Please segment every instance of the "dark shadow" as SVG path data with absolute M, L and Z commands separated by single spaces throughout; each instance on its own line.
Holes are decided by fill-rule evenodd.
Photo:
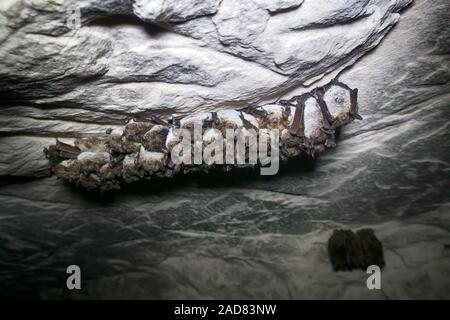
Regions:
M 128 184 L 121 184 L 120 189 L 102 193 L 96 190 L 89 191 L 62 181 L 60 182 L 67 185 L 71 191 L 87 200 L 97 204 L 109 204 L 116 201 L 125 195 L 132 195 L 144 197 L 150 195 L 164 195 L 175 191 L 192 188 L 199 188 L 212 189 L 219 188 L 244 187 L 249 181 L 253 182 L 262 181 L 271 181 L 295 174 L 307 173 L 313 171 L 316 163 L 316 159 L 306 155 L 302 155 L 290 159 L 285 163 L 280 163 L 279 171 L 276 175 L 270 176 L 264 176 L 260 175 L 260 167 L 250 168 L 236 168 L 226 173 L 221 167 L 211 169 L 208 173 L 204 172 L 190 172 L 185 174 L 181 173 L 172 178 L 159 178 L 155 177 L 150 180 L 143 180 Z
M 113 15 L 107 17 L 96 19 L 88 23 L 87 25 L 92 26 L 100 26 L 104 27 L 113 28 L 120 26 L 132 25 L 135 26 L 140 26 L 146 31 L 148 35 L 152 37 L 157 38 L 163 33 L 168 32 L 168 31 L 161 27 L 153 23 L 143 21 L 136 16 L 118 15 Z

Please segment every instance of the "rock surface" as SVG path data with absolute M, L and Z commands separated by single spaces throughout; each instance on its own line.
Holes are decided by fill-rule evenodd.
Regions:
M 450 235 L 448 174 L 450 166 L 449 115 L 450 95 L 448 1 L 417 0 L 402 12 L 397 25 L 386 35 L 390 21 L 399 19 L 396 12 L 407 3 L 400 1 L 337 1 L 313 8 L 318 1 L 278 1 L 285 9 L 265 8 L 269 16 L 263 32 L 252 38 L 261 29 L 257 20 L 244 32 L 252 41 L 236 36 L 225 18 L 234 16 L 232 10 L 220 13 L 227 0 L 220 2 L 216 13 L 200 13 L 215 10 L 213 3 L 192 10 L 189 17 L 178 15 L 176 10 L 146 10 L 141 13 L 165 28 L 154 28 L 140 18 L 96 20 L 111 14 L 134 15 L 131 1 L 96 1 L 82 2 L 83 28 L 68 32 L 63 21 L 46 18 L 48 11 L 13 23 L 9 15 L 0 14 L 0 22 L 10 21 L 11 27 L 2 28 L 1 73 L 2 106 L 0 110 L 2 132 L 0 162 L 3 175 L 29 176 L 45 174 L 45 164 L 37 154 L 42 145 L 59 135 L 69 136 L 72 131 L 104 129 L 121 121 L 128 112 L 149 109 L 162 114 L 240 105 L 307 90 L 303 86 L 325 83 L 348 62 L 355 65 L 340 72 L 339 80 L 359 89 L 360 112 L 364 119 L 341 130 L 337 148 L 310 162 L 295 162 L 270 179 L 237 175 L 229 180 L 187 179 L 161 186 L 146 185 L 98 199 L 73 189 L 53 177 L 26 181 L 11 181 L 0 186 L 0 280 L 3 295 L 57 298 L 67 294 L 64 290 L 67 264 L 80 264 L 85 276 L 83 296 L 101 298 L 371 298 L 375 299 L 412 298 L 450 298 Z M 372 227 L 383 245 L 386 265 L 382 272 L 382 291 L 366 289 L 367 274 L 362 271 L 332 272 L 325 243 L 334 228 L 355 229 Z M 296 43 L 275 40 L 291 38 L 291 27 L 298 30 L 298 42 L 306 42 L 310 61 L 302 64 L 305 53 L 298 52 L 298 69 L 294 72 Z M 283 29 L 291 20 L 288 30 L 270 41 L 262 41 L 266 32 Z M 355 57 L 377 43 L 386 34 L 379 46 L 356 62 Z M 371 6 L 379 9 L 379 16 L 362 13 Z M 322 41 L 333 46 L 320 61 L 324 49 Z M 36 56 L 53 66 L 49 68 L 37 63 Z M 70 44 L 59 56 L 51 53 Z M 301 19 L 296 17 L 309 7 L 310 12 Z M 223 20 L 220 35 L 215 24 Z M 334 42 L 349 36 L 353 41 Z M 362 42 L 353 51 L 354 40 Z M 91 43 L 97 47 L 92 58 Z M 335 58 L 341 61 L 327 66 Z
M 412 0 L 342 0 L 336 1 L 266 0 L 150 1 L 118 0 L 46 1 L 4 1 L 0 7 L 0 96 L 3 102 L 0 110 L 1 134 L 8 136 L 9 143 L 35 136 L 67 136 L 81 130 L 95 130 L 101 126 L 113 126 L 130 114 L 145 111 L 158 115 L 185 114 L 194 111 L 244 106 L 277 98 L 290 88 L 309 85 L 328 74 L 335 75 L 375 47 L 400 18 L 398 12 L 409 4 Z M 15 165 L 2 166 L 0 176 L 28 176 L 39 175 L 41 170 L 34 172 L 32 163 L 18 172 Z M 6 158 L 21 161 L 28 151 L 16 149 Z M 77 16 L 81 27 L 77 28 Z

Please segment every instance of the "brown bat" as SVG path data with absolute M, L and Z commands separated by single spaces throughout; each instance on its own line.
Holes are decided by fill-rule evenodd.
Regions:
M 335 129 L 356 119 L 362 119 L 358 112 L 357 89 L 352 89 L 337 80 L 333 80 L 325 86 L 314 89 L 310 92 L 284 100 L 264 105 L 247 107 L 239 110 L 227 109 L 214 112 L 198 112 L 176 119 L 164 120 L 152 115 L 141 114 L 131 119 L 122 127 L 108 130 L 104 133 L 80 133 L 75 135 L 75 147 L 57 140 L 55 145 L 44 150 L 51 161 L 53 170 L 57 176 L 90 190 L 95 189 L 103 191 L 118 188 L 121 184 L 154 177 L 169 178 L 181 172 L 196 171 L 207 171 L 213 168 L 223 168 L 226 172 L 233 168 L 252 167 L 256 164 L 250 162 L 250 151 L 256 146 L 249 140 L 244 139 L 255 131 L 259 142 L 262 137 L 268 137 L 275 131 L 279 133 L 277 141 L 280 159 L 284 161 L 303 153 L 313 156 L 317 153 L 336 146 L 335 139 Z M 188 133 L 196 132 L 196 124 L 200 126 L 200 141 L 188 139 L 193 145 L 188 149 L 183 149 L 182 156 L 195 160 L 199 147 L 203 152 L 200 156 L 200 160 L 205 160 L 205 152 L 213 150 L 214 161 L 197 163 L 177 162 L 174 155 L 182 140 L 176 133 L 179 129 L 186 129 Z M 235 143 L 236 138 L 227 136 L 230 129 L 244 137 L 243 163 L 238 162 L 239 155 L 238 151 L 229 149 L 229 143 Z M 212 148 L 222 145 L 224 151 L 229 152 L 225 158 Z M 230 156 L 234 163 L 229 165 L 222 160 Z M 268 154 L 272 154 L 272 145 L 268 144 Z

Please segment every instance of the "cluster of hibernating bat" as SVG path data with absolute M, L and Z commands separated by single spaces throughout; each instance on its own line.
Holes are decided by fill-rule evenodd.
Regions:
M 358 114 L 357 89 L 351 89 L 336 79 L 324 86 L 316 88 L 310 92 L 290 99 L 260 106 L 253 106 L 238 110 L 223 110 L 215 112 L 197 112 L 180 119 L 171 118 L 167 122 L 153 116 L 130 120 L 124 127 L 108 130 L 103 133 L 81 133 L 77 135 L 73 146 L 57 140 L 55 144 L 44 150 L 50 160 L 53 170 L 57 177 L 67 180 L 89 190 L 96 189 L 103 191 L 119 188 L 122 182 L 129 183 L 142 179 L 149 179 L 153 177 L 172 177 L 178 173 L 198 170 L 207 171 L 213 167 L 220 167 L 228 171 L 235 166 L 228 164 L 186 164 L 172 161 L 171 151 L 180 141 L 180 137 L 173 133 L 179 128 L 193 130 L 194 123 L 201 123 L 202 137 L 204 146 L 213 141 L 215 136 L 210 132 L 221 132 L 225 138 L 227 129 L 242 130 L 255 130 L 259 135 L 276 128 L 279 132 L 279 155 L 282 161 L 296 156 L 303 152 L 310 155 L 335 146 L 335 129 L 342 125 L 361 118 Z

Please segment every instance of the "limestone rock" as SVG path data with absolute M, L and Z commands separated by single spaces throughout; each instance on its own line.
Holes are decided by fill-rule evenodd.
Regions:
M 8 0 L 0 4 L 0 96 L 2 103 L 0 110 L 0 122 L 16 124 L 0 128 L 2 134 L 31 137 L 44 135 L 57 137 L 70 135 L 74 130 L 86 131 L 95 126 L 114 126 L 131 114 L 145 112 L 158 115 L 181 114 L 204 110 L 210 111 L 226 107 L 232 108 L 274 100 L 293 86 L 303 88 L 328 74 L 334 75 L 376 46 L 399 19 L 398 11 L 410 4 L 410 0 L 353 0 L 325 1 L 279 0 L 275 1 L 259 0 L 240 1 L 234 0 L 183 1 L 99 0 Z M 16 150 L 11 157 L 22 158 L 25 151 Z M 0 175 L 8 175 L 12 170 L 5 170 Z

